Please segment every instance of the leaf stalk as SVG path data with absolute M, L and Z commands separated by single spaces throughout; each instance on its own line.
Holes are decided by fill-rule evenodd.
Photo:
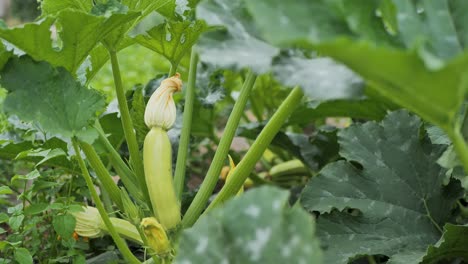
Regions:
M 251 70 L 248 74 L 237 100 L 227 122 L 226 127 L 215 154 L 214 157 L 199 191 L 192 202 L 183 219 L 182 223 L 184 227 L 189 227 L 193 225 L 200 215 L 205 207 L 215 187 L 219 177 L 219 175 L 227 157 L 231 144 L 243 113 L 251 91 L 256 79 L 256 75 Z
M 195 93 L 196 71 L 197 73 L 198 56 L 195 51 L 192 50 L 189 73 L 188 83 L 186 91 L 183 118 L 183 122 L 181 134 L 179 141 L 179 145 L 178 149 L 176 165 L 174 179 L 174 187 L 178 198 L 180 201 L 182 194 L 184 185 L 185 177 L 187 156 L 189 149 L 190 136 L 194 103 Z
M 75 151 L 77 160 L 83 176 L 85 180 L 92 197 L 101 216 L 107 228 L 109 233 L 113 239 L 116 245 L 123 256 L 129 263 L 139 264 L 141 263 L 132 253 L 126 244 L 124 240 L 120 237 L 112 223 L 96 190 L 93 183 L 85 163 L 80 153 L 80 149 L 78 145 L 78 141 L 75 139 L 72 140 L 73 147 Z
M 116 92 L 118 102 L 121 116 L 121 120 L 126 140 L 130 154 L 130 162 L 135 173 L 140 188 L 143 192 L 145 199 L 148 204 L 149 198 L 146 184 L 144 176 L 143 163 L 135 133 L 126 98 L 123 86 L 116 50 L 109 50 Z
M 231 180 L 227 182 L 207 209 L 208 211 L 223 203 L 228 199 L 236 194 L 242 186 L 257 162 L 261 157 L 286 120 L 299 104 L 303 96 L 302 88 L 296 87 L 290 93 L 280 106 L 254 142 L 244 157 L 239 163 L 231 176 Z

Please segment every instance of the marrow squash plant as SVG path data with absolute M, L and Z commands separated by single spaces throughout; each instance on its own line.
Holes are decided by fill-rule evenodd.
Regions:
M 201 263 L 371 263 L 468 263 L 468 177 L 468 122 L 466 98 L 468 87 L 468 2 L 463 0 L 314 0 L 184 0 L 40 0 L 40 15 L 35 21 L 18 26 L 0 25 L 0 85 L 4 89 L 0 154 L 6 165 L 0 188 L 0 257 L 0 263 Z M 151 71 L 152 81 L 138 76 L 140 84 L 130 82 L 131 69 Z M 106 72 L 111 73 L 112 91 L 103 85 Z M 23 165 L 27 170 L 8 169 L 9 164 Z M 141 68 L 150 60 L 155 60 L 152 70 Z

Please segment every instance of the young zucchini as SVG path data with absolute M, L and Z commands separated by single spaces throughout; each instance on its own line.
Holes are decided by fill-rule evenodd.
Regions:
M 165 229 L 171 229 L 176 227 L 181 221 L 180 206 L 175 193 L 172 172 L 172 149 L 167 130 L 171 128 L 175 121 L 176 115 L 176 108 L 172 96 L 173 93 L 181 90 L 182 84 L 178 74 L 170 78 L 163 80 L 159 88 L 154 92 L 149 101 L 145 111 L 145 123 L 150 129 L 144 141 L 143 153 L 145 177 L 152 206 L 157 218 Z

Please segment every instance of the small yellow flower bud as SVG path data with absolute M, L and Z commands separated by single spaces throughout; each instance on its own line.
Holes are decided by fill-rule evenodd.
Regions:
M 236 166 L 231 156 L 229 154 L 228 156 L 230 165 L 230 169 L 228 175 L 226 177 L 226 182 L 229 182 L 231 180 L 231 176 L 233 173 L 236 167 Z M 243 185 L 239 191 L 238 190 L 237 196 L 241 195 L 244 191 L 244 187 Z
M 180 74 L 176 73 L 175 75 L 162 81 L 161 84 L 152 95 L 149 100 L 145 110 L 145 116 L 144 114 L 145 123 L 149 128 L 156 127 L 161 127 L 165 130 L 170 129 L 174 123 L 176 118 L 176 107 L 172 96 L 174 92 L 181 91 L 182 87 L 182 82 L 180 78 Z
M 158 256 L 165 256 L 169 254 L 171 250 L 170 242 L 165 231 L 163 226 L 153 217 L 149 217 L 142 220 L 140 225 L 143 229 L 145 235 L 147 239 L 148 245 Z

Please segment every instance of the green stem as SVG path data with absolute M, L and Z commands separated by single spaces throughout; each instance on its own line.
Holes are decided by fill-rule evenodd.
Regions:
M 295 87 L 291 92 L 275 113 L 261 132 L 242 160 L 239 163 L 231 176 L 231 180 L 226 183 L 215 199 L 208 208 L 207 211 L 226 201 L 228 199 L 236 194 L 242 186 L 257 162 L 260 158 L 282 126 L 286 120 L 300 102 L 303 96 L 302 90 L 298 87 Z
M 459 125 L 457 126 L 453 126 L 455 127 L 448 129 L 444 129 L 447 133 L 453 144 L 455 150 L 463 166 L 466 173 L 468 173 L 468 147 L 462 135 L 460 130 L 460 126 Z
M 86 156 L 89 163 L 96 173 L 96 175 L 103 187 L 107 192 L 113 202 L 117 205 L 119 209 L 124 210 L 122 202 L 120 195 L 120 190 L 105 167 L 98 155 L 90 144 L 82 142 L 80 142 L 80 146 Z
M 171 66 L 169 72 L 168 77 L 171 77 L 175 75 L 176 73 L 176 72 L 178 65 L 171 62 Z
M 250 94 L 250 92 L 255 82 L 256 78 L 255 74 L 250 71 L 241 90 L 238 100 L 237 100 L 227 122 L 224 132 L 211 164 L 199 191 L 191 204 L 184 217 L 182 222 L 184 227 L 189 227 L 193 225 L 200 215 L 205 207 L 215 187 L 219 177 L 219 175 L 224 164 L 237 128 Z
M 78 163 L 91 195 L 101 216 L 103 221 L 108 229 L 109 233 L 113 239 L 117 247 L 122 254 L 125 259 L 130 263 L 136 263 L 140 264 L 140 262 L 132 253 L 122 238 L 118 234 L 111 222 L 107 213 L 94 186 L 90 175 L 87 169 L 84 161 L 81 156 L 80 151 L 77 140 L 73 139 L 72 141 Z
M 98 132 L 100 141 L 105 147 L 109 154 L 109 160 L 112 166 L 116 171 L 119 175 L 121 177 L 127 177 L 130 181 L 134 182 L 136 181 L 136 177 L 134 173 L 133 172 L 122 159 L 118 152 L 117 151 L 112 145 L 107 138 L 99 122 L 96 122 L 95 127 Z
M 104 144 L 109 153 L 109 158 L 113 166 L 129 193 L 135 198 L 139 200 L 143 200 L 143 195 L 142 193 L 135 183 L 135 177 L 128 167 L 123 162 L 120 157 L 120 156 L 115 150 L 100 129 L 97 129 L 102 143 Z M 91 165 L 98 175 L 103 175 L 99 179 L 110 177 L 110 175 L 107 169 L 98 156 L 94 149 L 91 145 L 82 143 L 81 146 L 86 155 L 90 161 L 91 164 Z M 117 186 L 117 190 L 113 190 L 119 198 L 120 200 L 120 191 Z M 114 165 L 120 161 L 124 164 Z M 122 211 L 124 207 L 119 206 Z M 119 168 L 123 165 L 123 169 Z M 94 160 L 94 165 L 91 161 Z
M 127 144 L 130 154 L 130 162 L 135 173 L 139 187 L 143 190 L 147 190 L 144 174 L 142 159 L 140 152 L 139 147 L 134 129 L 132 120 L 130 115 L 125 93 L 122 82 L 119 66 L 116 50 L 109 50 L 116 92 L 118 102 L 120 111 L 122 124 Z
M 196 76 L 198 60 L 198 56 L 195 51 L 192 51 L 191 58 L 188 83 L 186 93 L 184 109 L 182 130 L 180 137 L 176 165 L 174 179 L 174 187 L 178 198 L 180 201 L 182 194 L 184 185 L 185 177 L 187 156 L 189 148 L 190 134 L 191 130 L 192 116 L 195 94 L 195 88 Z

